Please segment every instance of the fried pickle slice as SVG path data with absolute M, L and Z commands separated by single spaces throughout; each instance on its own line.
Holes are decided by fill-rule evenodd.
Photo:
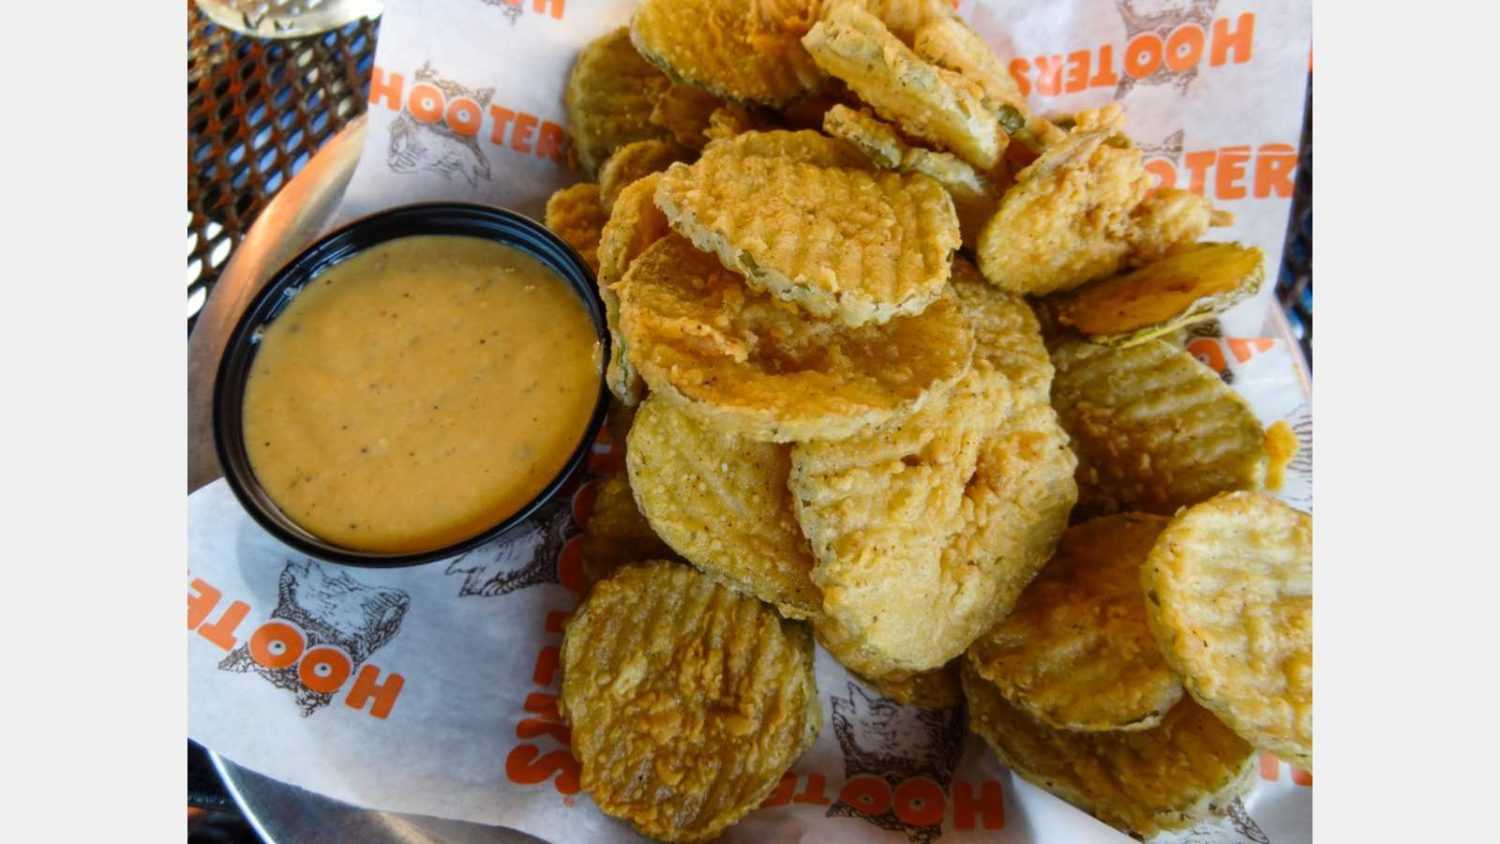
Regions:
M 658 98 L 650 117 L 651 123 L 664 129 L 680 144 L 691 149 L 702 150 L 708 141 L 704 132 L 709 128 L 711 115 L 726 102 L 722 98 L 694 85 L 675 83 Z
M 623 188 L 602 231 L 598 250 L 599 262 L 598 285 L 611 337 L 611 353 L 605 381 L 613 394 L 625 406 L 636 406 L 644 395 L 646 387 L 631 362 L 624 333 L 620 329 L 620 300 L 619 287 L 633 261 L 649 246 L 669 233 L 670 229 L 665 217 L 654 204 L 654 193 L 661 174 L 648 175 Z
M 1144 839 L 1165 831 L 1182 829 L 1225 814 L 1235 798 L 1242 796 L 1253 782 L 1255 750 L 1204 708 L 1186 697 L 1173 707 L 1156 727 L 1140 731 L 1083 733 L 1056 730 L 1039 723 L 1011 704 L 965 660 L 960 674 L 968 708 L 970 728 L 990 745 L 1004 765 L 1020 776 L 1125 833 Z
M 790 463 L 787 446 L 750 440 L 737 434 L 723 432 L 660 397 L 654 395 L 641 404 L 629 437 L 626 463 L 637 500 L 651 527 L 681 556 L 716 579 L 771 604 L 787 617 L 806 618 L 820 612 L 821 598 L 809 575 L 813 562 L 807 542 L 798 528 L 786 483 Z
M 797 517 L 818 561 L 812 577 L 823 591 L 823 611 L 841 625 L 866 655 L 860 662 L 871 667 L 866 676 L 900 672 L 912 673 L 940 667 L 969 645 L 962 623 L 989 602 L 991 579 L 980 566 L 943 567 L 943 550 L 961 525 L 966 486 L 975 473 L 982 438 L 997 427 L 1009 409 L 1008 386 L 988 362 L 976 359 L 973 369 L 946 396 L 891 426 L 836 442 L 796 444 L 792 450 L 792 470 L 788 484 L 795 497 Z
M 993 169 L 1009 142 L 995 111 L 985 105 L 979 89 L 958 75 L 927 63 L 896 37 L 879 19 L 852 3 L 837 3 L 826 10 L 824 16 L 801 41 L 821 69 L 843 81 L 881 116 L 898 124 L 904 132 L 950 151 L 981 170 Z
M 545 207 L 544 224 L 578 252 L 596 275 L 601 267 L 598 254 L 602 230 L 608 217 L 603 208 L 599 187 L 596 183 L 584 182 L 560 189 L 550 196 Z
M 671 83 L 664 75 L 641 57 L 631 45 L 629 30 L 620 27 L 585 46 L 574 63 L 565 90 L 564 98 L 574 148 L 580 165 L 589 177 L 593 177 L 600 166 L 616 148 L 634 141 L 663 136 L 664 132 L 649 121 L 656 101 Z
M 880 664 L 868 662 L 859 645 L 837 621 L 827 616 L 818 616 L 811 621 L 815 639 L 829 654 L 862 682 L 874 689 L 882 695 L 899 703 L 925 709 L 944 709 L 962 704 L 962 691 L 959 684 L 958 671 L 959 660 L 954 660 L 940 668 L 921 672 L 906 672 L 880 673 Z
M 1266 430 L 1266 446 L 1269 462 L 1265 487 L 1269 490 L 1276 491 L 1283 488 L 1286 470 L 1300 450 L 1300 444 L 1289 422 L 1283 419 L 1272 423 Z
M 582 532 L 581 545 L 583 568 L 590 584 L 596 583 L 607 578 L 622 565 L 632 562 L 673 557 L 673 551 L 653 530 L 636 505 L 627 474 L 620 472 L 603 479 L 597 486 L 592 510 Z
M 712 144 L 697 163 L 669 168 L 657 189 L 656 201 L 676 230 L 701 249 L 716 253 L 725 266 L 743 275 L 751 286 L 798 305 L 819 318 L 836 318 L 851 326 L 886 322 L 894 317 L 920 313 L 939 296 L 948 278 L 951 257 L 961 244 L 959 224 L 951 199 L 934 180 L 914 175 L 825 166 L 786 158 L 746 154 L 737 140 L 756 135 L 752 133 Z
M 968 370 L 973 350 L 972 334 L 952 297 L 945 295 L 919 315 L 856 328 L 810 319 L 791 305 L 748 289 L 741 277 L 675 233 L 653 244 L 633 263 L 621 286 L 621 330 L 632 361 L 650 388 L 724 430 L 765 441 L 788 442 L 844 437 L 912 412 L 946 392 Z
M 947 153 L 936 152 L 907 144 L 894 127 L 867 114 L 839 104 L 826 111 L 823 127 L 828 134 L 848 141 L 865 153 L 877 166 L 909 173 L 919 173 L 935 180 L 948 192 L 958 217 L 963 245 L 973 246 L 982 227 L 997 210 L 1000 195 L 993 190 L 985 176 L 957 157 Z
M 1249 492 L 1224 493 L 1180 512 L 1158 538 L 1140 574 L 1150 626 L 1168 663 L 1179 672 L 1189 693 L 1246 740 L 1306 769 L 1312 769 L 1312 517 L 1268 496 Z
M 1206 234 L 1210 227 L 1221 227 L 1233 224 L 1233 214 L 1214 208 L 1205 197 L 1182 189 L 1162 188 L 1149 195 L 1133 212 L 1127 237 L 1131 252 L 1128 262 L 1133 266 L 1141 266 L 1190 247 Z
M 789 34 L 800 38 L 808 32 L 817 21 L 839 3 L 852 3 L 882 21 L 895 37 L 910 46 L 918 29 L 929 20 L 950 16 L 954 13 L 946 0 L 751 0 L 753 27 L 757 32 L 772 34 Z
M 1000 58 L 988 46 L 962 19 L 951 15 L 932 16 L 914 31 L 912 42 L 915 54 L 933 64 L 959 74 L 977 84 L 985 96 L 997 106 L 1007 105 L 1027 115 L 1026 98 Z
M 1003 127 L 1013 142 L 1007 146 L 1006 160 L 1014 160 L 1017 169 L 1026 166 L 1044 149 L 1066 137 L 1066 131 L 1047 119 L 1032 112 L 1018 85 L 999 58 L 966 22 L 956 16 L 944 15 L 928 19 L 915 32 L 912 43 L 915 54 L 937 67 L 953 72 L 978 86 L 988 106 L 995 110 Z
M 681 161 L 689 161 L 693 156 L 692 151 L 673 141 L 662 139 L 649 139 L 624 145 L 613 152 L 599 171 L 599 187 L 602 206 L 606 214 L 610 213 L 617 198 L 625 187 L 647 175 L 666 170 L 671 164 Z
M 645 836 L 666 841 L 709 840 L 759 805 L 816 737 L 822 721 L 813 672 L 813 645 L 805 625 L 789 622 L 753 598 L 735 592 L 687 566 L 662 560 L 627 566 L 592 589 L 566 627 L 562 648 L 562 693 L 558 706 L 571 725 L 571 750 L 581 765 L 581 784 L 604 813 L 627 821 Z
M 1168 519 L 1146 514 L 1119 514 L 1073 526 L 1064 533 L 1054 557 L 1024 591 L 1011 614 L 976 640 L 967 652 L 971 666 L 1013 706 L 1050 728 L 1077 731 L 1141 730 L 1155 727 L 1182 696 L 1183 686 L 1160 654 L 1147 623 L 1145 601 L 1139 588 L 1141 567 Z
M 817 89 L 821 75 L 794 34 L 757 27 L 750 5 L 740 0 L 642 0 L 630 21 L 630 39 L 641 55 L 676 81 L 691 84 L 728 99 L 777 107 Z
M 1209 320 L 1258 291 L 1264 281 L 1263 254 L 1260 249 L 1231 243 L 1201 243 L 1131 272 L 1105 279 L 1065 293 L 1053 294 L 1046 303 L 1059 325 L 1073 328 L 1097 344 L 1126 346 L 1165 335 L 1191 325 Z
M 1071 436 L 1079 461 L 1077 479 L 1080 492 L 1078 515 L 1088 517 L 1122 511 L 1138 511 L 1170 516 L 1180 507 L 1193 504 L 1222 491 L 1263 488 L 1268 464 L 1264 431 L 1248 403 L 1188 352 L 1157 339 L 1124 348 L 1107 347 L 1074 340 L 1062 343 L 1052 353 L 1056 371 L 1052 397 L 1063 426 Z
M 1077 460 L 1049 397 L 1054 373 L 1035 316 L 1024 300 L 987 285 L 968 261 L 955 260 L 953 288 L 976 336 L 976 348 L 1007 380 L 1011 393 L 1011 410 L 999 427 L 981 445 L 975 472 L 966 489 L 962 525 L 944 550 L 943 566 L 953 568 L 992 561 L 990 570 L 994 583 L 987 607 L 978 608 L 963 626 L 963 637 L 971 640 L 1009 613 L 1022 592 L 1053 554 L 1079 494 L 1075 479 Z
M 855 674 L 860 680 L 873 688 L 881 695 L 904 705 L 925 709 L 946 709 L 961 705 L 963 699 L 958 670 L 959 663 L 956 659 L 941 668 L 907 675 L 900 674 L 871 677 Z
M 1074 131 L 1064 140 L 1047 148 L 1040 157 L 1017 175 L 1017 181 L 1001 199 L 999 210 L 980 232 L 976 252 L 985 279 L 1005 290 L 1020 294 L 1042 294 L 1074 288 L 1121 270 L 1130 254 L 1131 213 L 1145 198 L 1150 182 L 1139 150 L 1112 128 Z
M 943 399 L 898 422 L 839 442 L 795 444 L 789 485 L 795 497 L 798 518 L 819 562 L 812 576 L 824 592 L 823 610 L 836 627 L 839 660 L 868 677 L 935 670 L 956 656 L 1005 614 L 1052 552 L 1076 497 L 1073 456 L 1047 398 L 1052 371 L 1035 319 L 1024 302 L 985 284 L 965 262 L 955 261 L 953 286 L 961 307 L 978 339 L 972 371 Z

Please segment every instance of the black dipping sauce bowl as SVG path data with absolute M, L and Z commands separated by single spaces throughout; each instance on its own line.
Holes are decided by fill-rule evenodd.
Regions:
M 604 361 L 608 361 L 609 337 L 603 308 L 591 270 L 573 249 L 539 223 L 508 210 L 462 203 L 432 203 L 400 207 L 359 219 L 319 239 L 273 275 L 252 301 L 234 328 L 218 368 L 213 397 L 214 440 L 218 458 L 233 493 L 255 521 L 281 542 L 319 560 L 362 567 L 391 568 L 415 565 L 458 555 L 501 535 L 521 523 L 558 494 L 584 465 L 605 417 L 609 399 L 604 377 Z M 326 270 L 368 248 L 390 240 L 417 235 L 452 235 L 477 237 L 519 249 L 551 269 L 577 293 L 592 320 L 602 351 L 598 395 L 588 427 L 564 466 L 532 501 L 491 527 L 467 539 L 432 550 L 414 553 L 368 552 L 336 545 L 312 534 L 284 514 L 265 491 L 252 469 L 245 444 L 242 413 L 245 388 L 264 328 L 274 321 L 307 283 Z

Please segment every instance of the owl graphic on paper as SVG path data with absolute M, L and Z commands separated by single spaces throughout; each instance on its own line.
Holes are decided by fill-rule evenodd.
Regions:
M 905 705 L 866 690 L 862 685 L 851 680 L 847 685 L 848 697 L 830 697 L 833 729 L 843 754 L 846 779 L 861 775 L 877 776 L 886 780 L 893 789 L 906 780 L 918 777 L 931 779 L 944 790 L 948 788 L 961 753 L 964 730 L 961 709 L 929 710 Z M 941 835 L 941 825 L 915 826 L 903 821 L 890 809 L 879 815 L 869 815 L 859 807 L 837 799 L 828 810 L 827 817 L 848 816 L 860 817 L 881 828 L 904 833 L 912 844 L 929 844 Z
M 492 179 L 490 165 L 474 136 L 461 134 L 448 127 L 442 119 L 424 123 L 416 119 L 404 104 L 391 126 L 387 162 L 394 173 L 434 172 L 449 180 L 461 178 L 472 187 Z M 482 110 L 488 106 L 494 94 L 494 88 L 471 89 L 442 77 L 428 61 L 414 73 L 416 81 L 430 84 L 441 90 L 447 102 L 462 97 L 472 100 Z
M 404 590 L 369 585 L 358 581 L 346 571 L 335 571 L 308 559 L 288 561 L 279 578 L 277 604 L 270 617 L 295 624 L 305 634 L 307 648 L 324 645 L 336 647 L 348 655 L 352 672 L 356 670 L 375 652 L 397 635 L 410 603 L 410 596 Z M 256 662 L 245 643 L 227 654 L 217 667 L 221 670 L 236 673 L 256 673 L 276 687 L 292 692 L 303 715 L 308 716 L 331 701 L 334 695 L 310 690 L 300 679 L 297 667 L 269 668 Z

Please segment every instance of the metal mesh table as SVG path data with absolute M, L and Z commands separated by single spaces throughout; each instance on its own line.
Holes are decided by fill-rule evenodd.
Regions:
M 187 306 L 189 330 L 226 262 L 268 200 L 304 166 L 319 146 L 364 111 L 379 22 L 365 19 L 321 35 L 300 39 L 275 41 L 244 37 L 213 24 L 188 0 L 188 139 Z

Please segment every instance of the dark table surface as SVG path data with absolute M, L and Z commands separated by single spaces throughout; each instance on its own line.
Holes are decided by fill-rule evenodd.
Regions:
M 189 0 L 187 177 L 188 183 L 188 332 L 222 269 L 271 197 L 299 172 L 319 147 L 365 110 L 379 20 L 362 20 L 313 38 L 273 41 L 241 36 L 211 24 Z M 1277 296 L 1311 366 L 1312 308 L 1312 105 L 1310 80 L 1298 175 L 1282 265 L 1277 278 Z M 229 797 L 202 747 L 188 742 L 189 840 L 195 842 L 252 842 L 258 840 Z

